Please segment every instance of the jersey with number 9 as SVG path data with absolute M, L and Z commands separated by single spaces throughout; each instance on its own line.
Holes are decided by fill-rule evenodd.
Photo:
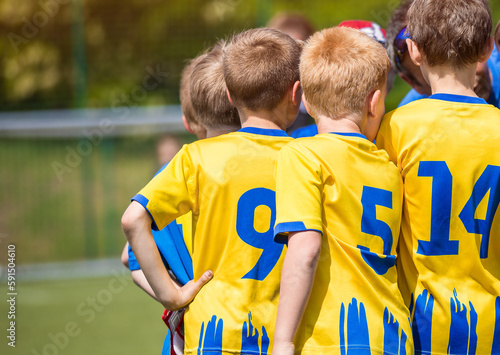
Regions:
M 149 183 L 134 199 L 140 203 L 149 211 L 156 225 L 160 229 L 178 216 L 191 210 L 193 214 L 193 228 L 192 254 L 194 277 L 196 281 L 207 269 L 214 272 L 214 278 L 204 286 L 187 309 L 185 316 L 185 354 L 209 352 L 224 353 L 249 353 L 264 354 L 272 348 L 272 339 L 279 295 L 279 283 L 284 251 L 283 245 L 273 243 L 273 229 L 275 218 L 275 185 L 274 172 L 278 153 L 282 146 L 292 140 L 284 131 L 252 128 L 244 128 L 237 132 L 185 145 L 168 166 Z
M 456 95 L 438 94 L 406 105 L 388 114 L 384 119 L 376 141 L 378 146 L 387 150 L 391 159 L 397 164 L 404 181 L 404 206 L 401 250 L 402 292 L 411 311 L 416 351 L 424 353 L 483 354 L 500 354 L 500 214 L 498 208 L 500 197 L 500 111 L 481 99 Z

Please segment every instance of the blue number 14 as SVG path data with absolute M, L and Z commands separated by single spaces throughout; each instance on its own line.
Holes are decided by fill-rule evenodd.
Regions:
M 424 255 L 458 255 L 458 241 L 450 241 L 450 229 L 452 198 L 452 185 L 453 177 L 445 161 L 424 161 L 419 164 L 418 177 L 432 177 L 431 228 L 430 241 L 419 240 L 417 253 Z M 500 201 L 500 166 L 488 165 L 475 184 L 471 196 L 460 213 L 459 217 L 468 233 L 473 233 L 482 235 L 480 253 L 480 258 L 487 258 L 490 233 L 493 220 Z M 485 219 L 476 219 L 474 215 L 480 203 L 490 191 Z

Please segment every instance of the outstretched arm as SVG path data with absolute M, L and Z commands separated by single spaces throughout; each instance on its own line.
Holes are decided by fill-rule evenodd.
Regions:
M 179 289 L 174 284 L 163 264 L 151 231 L 151 218 L 142 205 L 135 201 L 133 201 L 126 210 L 122 218 L 122 227 L 128 241 L 134 252 L 143 272 L 157 299 L 167 310 L 177 310 L 184 307 L 189 304 L 204 284 L 206 284 L 213 276 L 212 272 L 208 271 L 203 274 L 197 282 L 191 281 Z
M 281 279 L 280 294 L 274 340 L 273 354 L 277 355 L 294 354 L 294 338 L 302 318 L 303 314 L 308 302 L 314 279 L 321 249 L 321 234 L 316 231 L 304 231 L 300 232 L 290 233 L 288 241 L 288 249 L 285 257 Z

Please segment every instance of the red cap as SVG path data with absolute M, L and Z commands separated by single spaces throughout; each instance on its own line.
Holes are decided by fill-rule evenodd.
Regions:
M 348 20 L 342 22 L 337 26 L 342 27 L 347 27 L 357 29 L 378 41 L 381 44 L 385 45 L 386 36 L 386 32 L 381 26 L 374 22 L 361 20 Z

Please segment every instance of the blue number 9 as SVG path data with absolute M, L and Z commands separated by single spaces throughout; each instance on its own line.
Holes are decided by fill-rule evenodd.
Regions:
M 276 217 L 276 211 L 275 192 L 269 189 L 263 188 L 255 188 L 244 193 L 240 198 L 237 205 L 237 211 L 236 230 L 240 238 L 249 245 L 255 248 L 262 249 L 262 253 L 255 266 L 246 274 L 241 278 L 246 279 L 253 279 L 261 281 L 265 279 L 272 270 L 280 257 L 284 246 L 273 241 L 273 228 Z M 254 226 L 255 210 L 260 205 L 268 206 L 271 211 L 271 215 L 269 229 L 263 233 L 256 231 Z

